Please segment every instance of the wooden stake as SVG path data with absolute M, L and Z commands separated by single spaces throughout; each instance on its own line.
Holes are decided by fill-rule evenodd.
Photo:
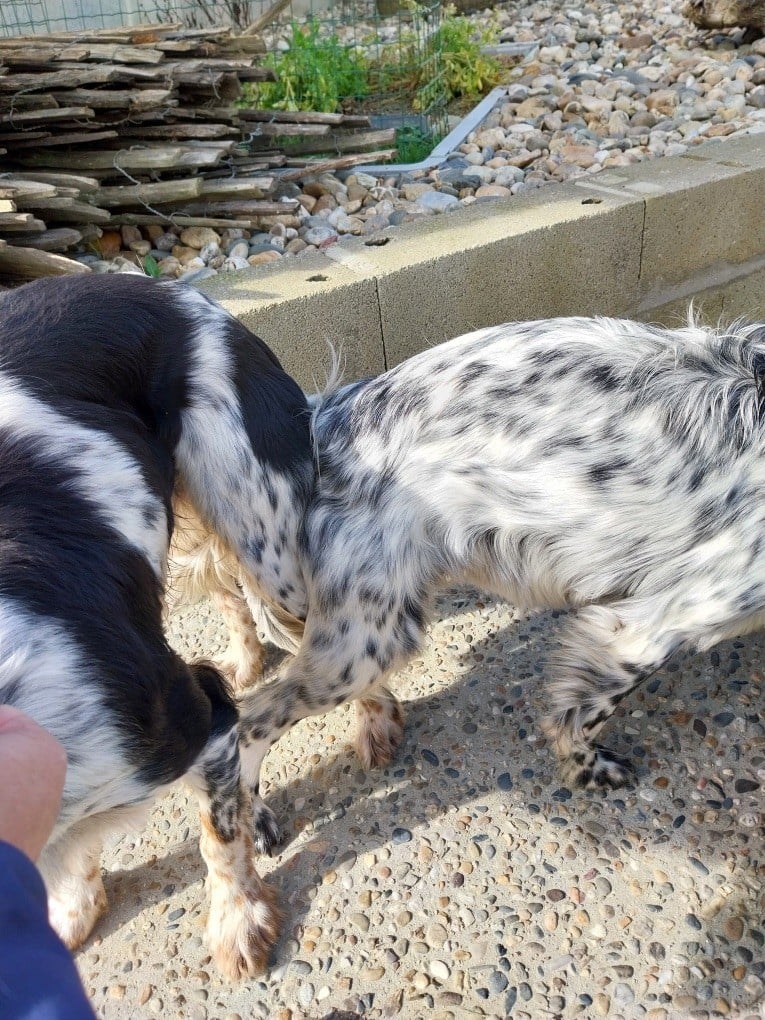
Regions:
M 61 255 L 31 248 L 9 245 L 0 249 L 0 274 L 13 278 L 32 279 L 45 275 L 72 275 L 92 272 L 90 268 L 79 262 Z

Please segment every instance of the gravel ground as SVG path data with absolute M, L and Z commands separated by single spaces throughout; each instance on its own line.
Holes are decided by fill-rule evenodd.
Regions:
M 636 789 L 599 796 L 566 789 L 538 727 L 545 708 L 541 674 L 562 614 L 531 615 L 469 593 L 454 592 L 443 599 L 425 651 L 394 683 L 407 708 L 406 739 L 395 762 L 386 771 L 362 772 L 348 742 L 352 721 L 348 708 L 300 724 L 272 750 L 265 764 L 265 795 L 282 822 L 286 840 L 279 855 L 261 864 L 278 891 L 286 919 L 270 972 L 263 979 L 227 986 L 216 973 L 202 942 L 205 903 L 196 814 L 180 792 L 164 800 L 141 835 L 126 837 L 105 855 L 111 909 L 77 959 L 86 985 L 103 1020 L 155 1016 L 188 1020 L 349 1020 L 353 1018 L 595 1018 L 663 1020 L 716 1017 L 765 1017 L 765 860 L 763 853 L 765 730 L 760 712 L 765 682 L 765 636 L 725 643 L 706 655 L 678 659 L 625 701 L 606 730 L 610 745 L 632 758 L 640 776 Z M 223 645 L 218 618 L 203 604 L 173 616 L 174 641 L 185 655 L 220 655 Z
M 749 45 L 739 45 L 744 31 L 701 32 L 680 14 L 678 0 L 586 3 L 554 2 L 503 4 L 472 16 L 479 24 L 495 18 L 501 42 L 532 45 L 526 56 L 506 73 L 507 96 L 484 121 L 437 169 L 378 177 L 356 172 L 340 178 L 332 173 L 280 186 L 277 197 L 299 201 L 298 210 L 267 218 L 261 231 L 146 228 L 127 227 L 106 240 L 124 255 L 106 263 L 88 252 L 79 257 L 98 271 L 138 271 L 133 253 L 155 257 L 162 275 L 194 282 L 223 272 L 245 269 L 343 242 L 344 237 L 367 236 L 418 217 L 441 215 L 477 201 L 489 202 L 610 168 L 689 151 L 702 142 L 765 130 L 765 38 Z

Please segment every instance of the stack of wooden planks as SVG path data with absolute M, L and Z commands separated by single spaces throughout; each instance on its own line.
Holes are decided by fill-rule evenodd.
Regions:
M 294 181 L 316 169 L 314 155 L 322 152 L 321 170 L 392 157 L 393 131 L 373 132 L 364 116 L 258 110 L 242 105 L 243 84 L 273 79 L 273 72 L 261 64 L 265 44 L 257 34 L 234 34 L 228 29 L 191 29 L 178 25 L 147 25 L 98 31 L 0 38 L 0 278 L 25 279 L 44 274 L 89 271 L 65 253 L 99 237 L 105 227 L 162 225 L 260 228 L 264 218 L 287 210 L 276 194 L 282 174 Z

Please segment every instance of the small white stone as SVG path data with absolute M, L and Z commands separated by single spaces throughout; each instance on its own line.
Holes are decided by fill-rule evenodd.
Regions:
M 451 974 L 449 967 L 442 961 L 434 958 L 429 965 L 429 972 L 435 979 L 441 982 L 444 982 L 448 980 Z

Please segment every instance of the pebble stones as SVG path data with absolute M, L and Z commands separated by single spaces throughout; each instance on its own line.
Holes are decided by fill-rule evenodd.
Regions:
M 506 71 L 507 96 L 437 168 L 378 177 L 359 171 L 339 176 L 326 172 L 289 187 L 289 198 L 297 198 L 298 209 L 268 217 L 261 231 L 145 228 L 124 227 L 101 239 L 109 258 L 84 251 L 77 257 L 98 272 L 143 272 L 144 258 L 151 254 L 161 275 L 194 283 L 222 273 L 272 265 L 305 252 L 324 250 L 356 235 L 374 240 L 393 227 L 420 217 L 442 216 L 473 203 L 493 203 L 535 189 L 664 156 L 685 154 L 706 141 L 765 131 L 765 43 L 741 44 L 740 35 L 712 35 L 700 32 L 680 15 L 677 4 L 644 0 L 597 3 L 592 0 L 574 8 L 546 2 L 497 5 L 492 14 L 503 43 L 517 45 L 526 54 Z M 472 16 L 483 25 L 485 11 Z
M 394 682 L 408 706 L 406 743 L 390 767 L 370 774 L 361 770 L 348 743 L 349 709 L 302 722 L 271 751 L 263 767 L 266 793 L 288 836 L 277 857 L 258 861 L 258 869 L 278 890 L 286 921 L 268 973 L 232 986 L 218 977 L 202 939 L 206 908 L 194 806 L 178 792 L 160 804 L 146 829 L 105 853 L 110 912 L 77 960 L 102 1020 L 132 1020 L 136 1016 L 305 1020 L 322 1017 L 453 1017 L 661 1020 L 734 1016 L 755 1020 L 765 993 L 762 875 L 749 818 L 762 810 L 760 789 L 749 789 L 765 770 L 758 708 L 764 683 L 760 638 L 724 643 L 707 655 L 679 658 L 621 704 L 603 739 L 629 756 L 639 748 L 645 768 L 637 788 L 595 797 L 563 786 L 548 747 L 534 736 L 546 706 L 540 666 L 555 643 L 556 615 L 520 614 L 511 607 L 461 592 L 442 597 L 424 652 Z M 172 642 L 186 657 L 223 654 L 227 643 L 214 613 L 203 603 L 172 615 Z M 481 723 L 468 735 L 461 724 L 471 718 Z

